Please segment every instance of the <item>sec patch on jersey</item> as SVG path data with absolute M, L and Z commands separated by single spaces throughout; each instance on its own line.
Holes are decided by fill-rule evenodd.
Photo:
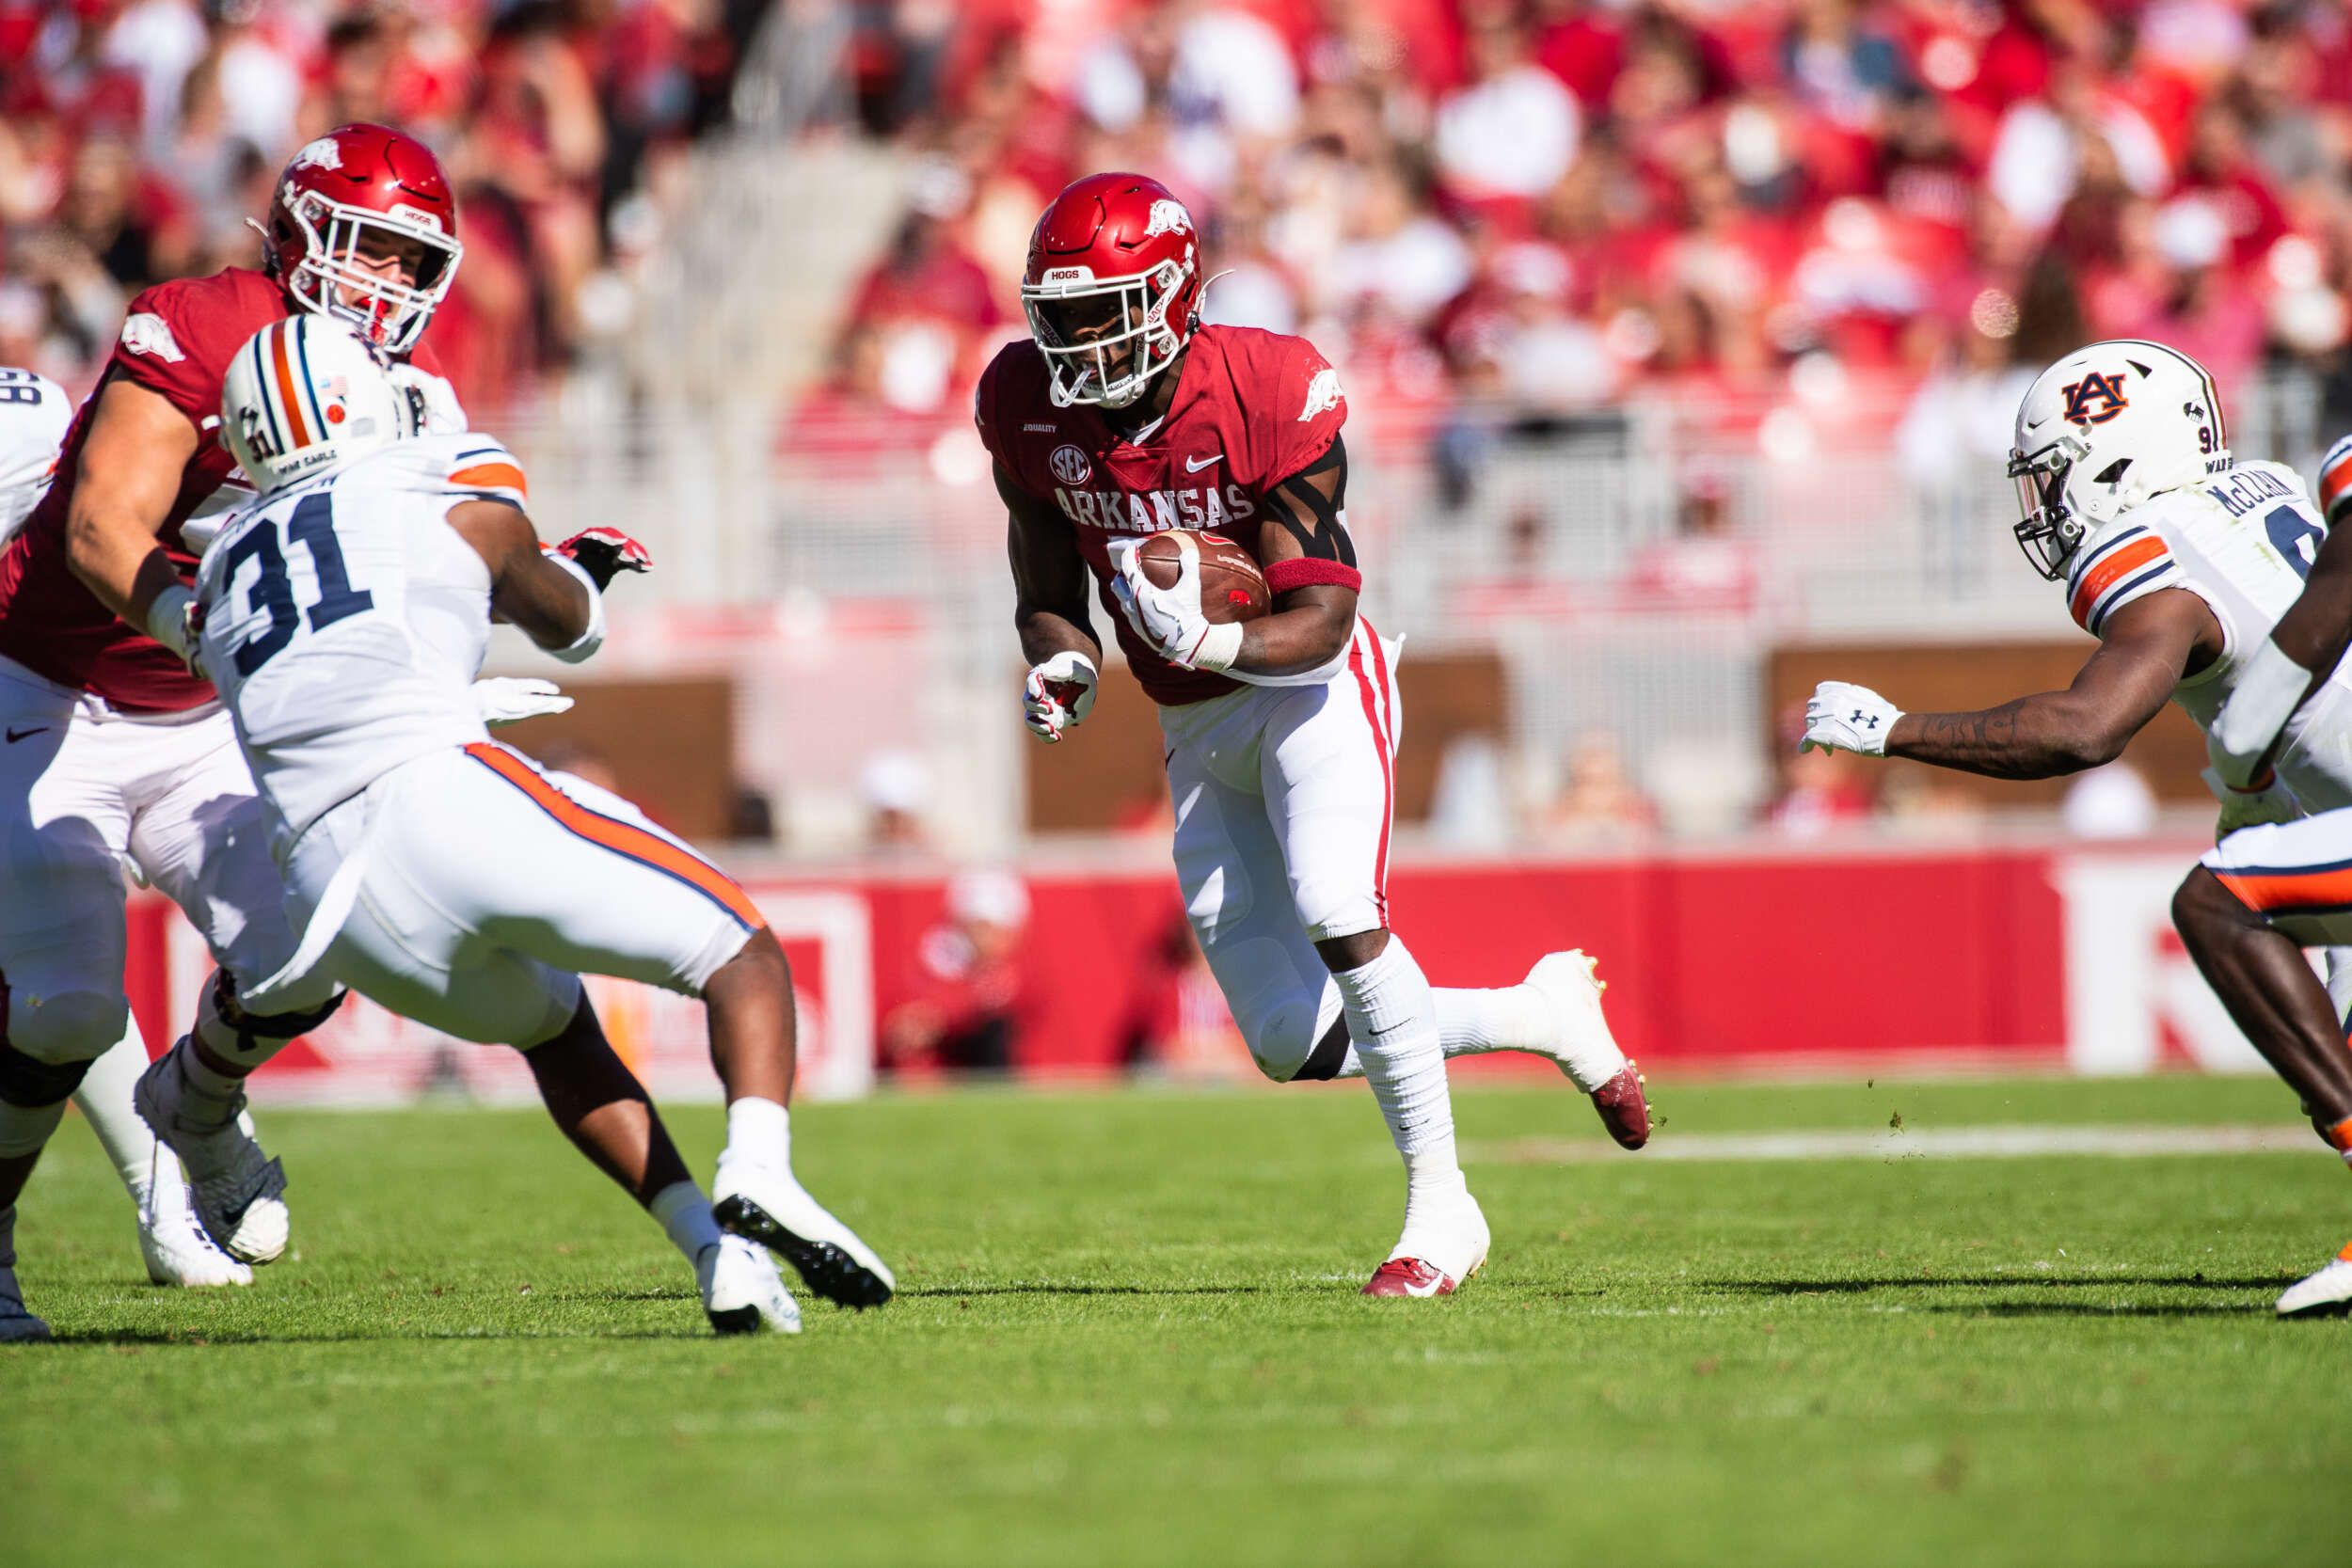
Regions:
M 1272 599 L 1263 575 L 1256 561 L 1238 543 L 1219 534 L 1199 531 L 1170 530 L 1148 537 L 1138 548 L 1136 558 L 1144 578 L 1157 588 L 1173 587 L 1181 574 L 1186 541 L 1199 555 L 1202 613 L 1208 622 L 1220 625 L 1251 621 L 1269 613 Z

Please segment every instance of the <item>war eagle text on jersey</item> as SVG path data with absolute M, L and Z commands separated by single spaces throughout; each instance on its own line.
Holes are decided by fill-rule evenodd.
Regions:
M 1232 677 L 1172 666 L 1135 634 L 1111 594 L 1110 540 L 1180 528 L 1229 532 L 1255 555 L 1260 519 L 1275 488 L 1322 457 L 1341 430 L 1347 413 L 1336 372 L 1305 340 L 1251 329 L 1212 325 L 1199 329 L 1175 371 L 1179 382 L 1163 420 L 1133 441 L 1117 435 L 1090 404 L 1057 407 L 1048 396 L 1048 369 L 1032 341 L 1006 346 L 984 373 L 976 397 L 976 418 L 982 438 L 1014 487 L 1067 516 L 1129 665 L 1149 695 L 1165 705 L 1193 703 L 1236 689 Z
M 165 398 L 197 428 L 199 442 L 183 470 L 179 492 L 158 535 L 183 578 L 192 580 L 197 560 L 178 535 L 181 523 L 243 490 L 233 460 L 215 439 L 224 373 L 236 353 L 259 327 L 290 315 L 293 306 L 281 286 L 260 271 L 231 267 L 207 277 L 167 282 L 143 291 L 133 302 L 100 388 L 74 419 L 57 460 L 56 478 L 17 536 L 0 553 L 0 655 L 55 683 L 91 692 L 128 711 L 180 711 L 214 700 L 211 685 L 186 669 L 177 657 L 114 615 L 70 570 L 64 535 L 79 459 L 92 413 L 107 382 L 125 378 Z M 437 378 L 441 368 L 421 346 L 412 359 L 418 371 Z

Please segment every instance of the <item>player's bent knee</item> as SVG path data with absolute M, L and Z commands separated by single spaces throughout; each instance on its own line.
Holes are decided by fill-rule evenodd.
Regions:
M 51 1065 L 83 1064 L 96 1059 L 122 1037 L 129 1023 L 128 1001 L 119 990 L 66 990 L 43 993 L 14 985 L 8 991 L 5 1018 L 0 1020 L 0 1041 L 29 1060 Z
M 1301 991 L 1280 998 L 1263 1011 L 1246 1018 L 1236 1017 L 1253 1061 L 1264 1077 L 1279 1083 L 1296 1080 L 1314 1058 L 1320 1037 L 1317 1026 L 1321 998 L 1314 993 Z
M 2171 906 L 2172 921 L 2185 942 L 2194 947 L 2201 940 L 2221 939 L 2233 931 L 2265 926 L 2264 916 L 2248 906 L 2205 865 L 2195 866 L 2175 892 Z

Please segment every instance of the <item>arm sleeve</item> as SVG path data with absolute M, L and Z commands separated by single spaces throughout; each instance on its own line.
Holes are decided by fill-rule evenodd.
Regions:
M 2123 605 L 2163 589 L 2189 585 L 2163 537 L 2145 526 L 2123 528 L 2086 547 L 2069 574 L 2069 610 L 2076 624 L 2094 635 L 2101 635 L 2106 619 Z

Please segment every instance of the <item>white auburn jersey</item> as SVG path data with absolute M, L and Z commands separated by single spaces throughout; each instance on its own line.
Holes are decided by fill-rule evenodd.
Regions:
M 465 434 L 415 436 L 268 497 L 228 521 L 203 555 L 195 591 L 203 609 L 199 659 L 231 713 L 256 784 L 293 836 L 388 771 L 427 752 L 487 740 L 470 688 L 485 656 L 490 632 L 490 574 L 481 556 L 445 520 L 453 506 L 472 499 L 521 505 L 526 483 L 515 457 L 491 437 Z
M 2327 530 L 2298 474 L 2289 467 L 2266 462 L 2239 462 L 2196 484 L 2162 492 L 2103 527 L 2078 548 L 2068 569 L 2069 606 L 2075 622 L 2097 636 L 2120 607 L 2164 589 L 2185 589 L 2204 600 L 2223 629 L 2226 650 L 2210 667 L 2176 685 L 2171 699 L 2205 730 L 2233 692 L 2240 669 L 2299 594 Z M 2341 667 L 2287 726 L 2288 745 L 2276 762 L 2277 771 L 2307 809 L 2312 813 L 2352 806 L 2352 679 Z
M 27 370 L 0 367 L 0 539 L 14 532 L 47 488 L 76 408 L 69 397 L 56 383 Z

